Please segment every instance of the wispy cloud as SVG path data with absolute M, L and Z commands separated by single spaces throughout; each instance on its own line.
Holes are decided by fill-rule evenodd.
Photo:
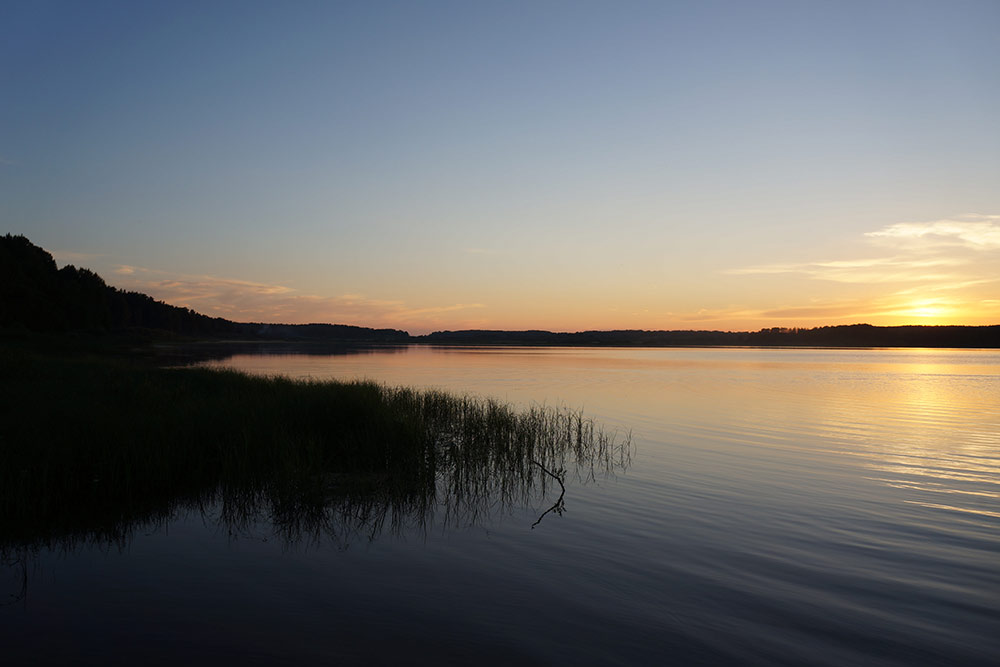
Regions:
M 469 304 L 457 304 L 446 306 L 440 306 L 420 308 L 404 310 L 400 312 L 401 317 L 410 318 L 415 316 L 424 315 L 438 314 L 471 309 L 485 308 L 485 304 L 475 303 Z
M 702 309 L 695 313 L 674 316 L 678 321 L 710 327 L 716 322 L 741 322 L 750 323 L 748 327 L 773 325 L 775 320 L 794 320 L 798 321 L 819 320 L 825 323 L 847 317 L 877 314 L 885 309 L 878 306 L 873 307 L 871 303 L 857 300 L 840 300 L 838 301 L 818 301 L 802 306 L 790 306 L 768 309 L 763 308 L 755 309 L 740 307 L 713 309 Z
M 830 320 L 850 316 L 879 314 L 882 309 L 877 306 L 873 308 L 872 304 L 855 301 L 837 302 L 818 305 L 788 307 L 761 311 L 759 317 L 767 319 L 813 319 Z
M 440 327 L 443 321 L 438 316 L 486 307 L 478 303 L 463 303 L 414 307 L 401 300 L 376 299 L 355 293 L 328 296 L 302 293 L 286 285 L 271 284 L 214 276 L 167 275 L 163 272 L 122 264 L 115 272 L 122 280 L 122 287 L 143 292 L 171 304 L 190 308 L 209 315 L 226 317 L 234 320 L 291 323 L 322 322 L 352 324 L 380 327 L 407 328 L 425 331 Z
M 1000 220 L 998 215 L 971 214 L 943 220 L 895 223 L 864 234 L 857 252 L 860 257 L 832 258 L 808 262 L 762 264 L 734 269 L 726 272 L 733 275 L 784 275 L 825 282 L 851 284 L 854 297 L 847 299 L 812 299 L 805 303 L 793 303 L 749 313 L 743 308 L 714 314 L 720 319 L 825 321 L 900 319 L 988 317 L 996 309 L 983 299 L 990 286 L 1000 284 Z
M 956 290 L 961 290 L 980 285 L 996 282 L 1000 282 L 1000 278 L 982 278 L 984 279 L 969 280 L 951 283 L 940 283 L 908 288 L 893 293 L 897 295 L 909 295 L 920 292 L 932 292 Z
M 928 222 L 906 222 L 890 225 L 879 230 L 866 233 L 866 236 L 878 240 L 886 240 L 897 244 L 901 242 L 916 242 L 920 247 L 947 246 L 959 246 L 979 250 L 993 250 L 1000 249 L 1000 216 L 973 214 L 953 219 L 946 219 Z
M 717 323 L 741 323 L 747 328 L 785 324 L 792 326 L 810 326 L 878 321 L 889 322 L 918 323 L 956 316 L 961 317 L 968 312 L 997 310 L 1000 300 L 991 300 L 937 292 L 913 295 L 894 293 L 874 297 L 839 299 L 812 299 L 806 304 L 791 304 L 774 308 L 751 309 L 743 307 L 702 310 L 696 313 L 675 317 L 679 321 L 708 328 Z
M 741 308 L 728 308 L 706 309 L 703 308 L 693 313 L 668 313 L 672 318 L 682 322 L 693 323 L 709 323 L 723 321 L 733 321 L 758 319 L 760 316 L 760 310 Z
M 165 280 L 149 283 L 150 287 L 161 293 L 168 292 L 176 298 L 180 298 L 191 301 L 232 297 L 239 297 L 286 294 L 292 291 L 291 288 L 279 285 L 270 285 L 246 281 L 205 276 L 197 279 L 183 279 Z
M 866 283 L 905 282 L 915 280 L 937 280 L 960 279 L 961 273 L 950 271 L 942 271 L 947 267 L 958 267 L 967 263 L 965 259 L 952 257 L 929 257 L 923 258 L 895 256 L 866 259 L 821 261 L 808 263 L 760 265 L 730 270 L 726 273 L 739 275 L 758 274 L 799 274 L 816 279 L 850 283 Z
M 897 223 L 863 234 L 871 246 L 894 248 L 893 255 L 850 259 L 835 259 L 801 263 L 758 265 L 733 269 L 726 273 L 740 275 L 767 274 L 797 274 L 814 279 L 848 283 L 921 283 L 931 285 L 938 283 L 966 284 L 981 282 L 984 263 L 984 253 L 991 255 L 1000 250 L 1000 216 L 975 214 L 947 220 Z

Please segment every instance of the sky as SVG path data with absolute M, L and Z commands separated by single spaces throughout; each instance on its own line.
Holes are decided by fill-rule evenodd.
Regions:
M 327 322 L 405 329 L 416 334 L 445 329 L 753 329 L 848 324 L 1000 324 L 1000 1 L 905 1 L 491 2 L 133 2 L 7 2 L 0 4 L 0 233 L 23 234 L 64 263 L 92 268 L 114 285 L 236 321 Z

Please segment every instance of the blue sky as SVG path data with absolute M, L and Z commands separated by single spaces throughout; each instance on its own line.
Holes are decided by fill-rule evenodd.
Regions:
M 213 314 L 253 320 L 332 321 L 427 330 L 446 328 L 747 328 L 869 321 L 876 323 L 997 323 L 1000 210 L 1000 2 L 564 2 L 496 3 L 7 2 L 0 11 L 0 232 L 23 233 L 67 262 L 93 267 L 113 283 Z

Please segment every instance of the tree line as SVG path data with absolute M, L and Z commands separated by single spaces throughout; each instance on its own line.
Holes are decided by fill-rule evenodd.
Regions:
M 1000 326 L 901 326 L 881 327 L 865 324 L 803 328 L 767 328 L 752 332 L 626 330 L 573 332 L 480 330 L 440 331 L 421 336 L 410 336 L 406 331 L 337 324 L 304 324 L 240 323 L 201 314 L 187 308 L 170 305 L 138 292 L 121 290 L 109 285 L 94 271 L 69 265 L 59 268 L 51 255 L 19 234 L 0 237 L 0 328 L 44 332 L 96 332 L 142 331 L 192 337 L 330 342 L 343 341 L 453 345 L 632 346 L 641 347 L 702 346 L 918 347 L 1000 347 Z
M 213 338 L 227 338 L 317 340 L 405 340 L 410 337 L 406 331 L 325 324 L 303 325 L 279 325 L 234 322 L 220 317 L 210 317 L 187 308 L 170 305 L 139 292 L 121 290 L 109 285 L 94 271 L 69 265 L 59 268 L 51 254 L 32 243 L 24 236 L 8 234 L 0 238 L 0 328 L 40 332 L 84 332 L 95 333 L 133 331 Z

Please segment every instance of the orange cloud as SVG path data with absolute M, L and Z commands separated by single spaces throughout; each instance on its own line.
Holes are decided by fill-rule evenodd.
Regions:
M 360 294 L 346 294 L 335 296 L 301 294 L 291 287 L 213 276 L 183 276 L 149 279 L 163 272 L 135 267 L 123 267 L 131 270 L 117 273 L 127 279 L 123 288 L 141 291 L 168 303 L 191 308 L 205 314 L 244 321 L 295 323 L 322 322 L 356 324 L 365 326 L 416 329 L 422 332 L 441 327 L 445 322 L 443 315 L 483 308 L 483 304 L 476 303 L 412 306 L 400 300 L 373 299 Z

